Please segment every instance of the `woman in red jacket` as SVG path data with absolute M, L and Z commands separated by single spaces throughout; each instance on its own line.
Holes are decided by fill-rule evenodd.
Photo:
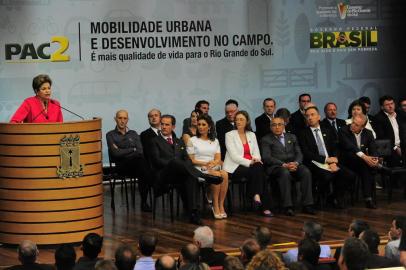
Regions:
M 56 122 L 63 122 L 63 116 L 61 111 L 61 107 L 58 101 L 51 99 L 51 89 L 52 81 L 48 75 L 41 74 L 35 77 L 32 84 L 34 91 L 36 95 L 32 97 L 25 99 L 24 101 L 12 117 L 10 121 L 12 123 L 33 123 Z

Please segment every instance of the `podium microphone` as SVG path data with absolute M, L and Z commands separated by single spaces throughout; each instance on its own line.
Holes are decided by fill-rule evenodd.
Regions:
M 85 120 L 84 117 L 83 117 L 80 115 L 66 108 L 65 108 L 59 104 L 55 102 L 55 101 L 51 99 L 50 102 L 55 105 L 68 112 L 82 119 L 83 120 Z

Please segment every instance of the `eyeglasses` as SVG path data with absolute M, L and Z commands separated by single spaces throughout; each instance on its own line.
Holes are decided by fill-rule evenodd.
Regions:
M 271 126 L 274 127 L 280 127 L 285 125 L 282 123 L 272 123 Z

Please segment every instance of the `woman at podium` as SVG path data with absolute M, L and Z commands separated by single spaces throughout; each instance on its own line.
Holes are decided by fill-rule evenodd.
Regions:
M 33 123 L 56 122 L 63 122 L 63 117 L 60 104 L 58 101 L 51 99 L 52 89 L 51 91 L 52 81 L 48 75 L 42 74 L 33 78 L 32 86 L 35 93 L 35 96 L 27 98 L 20 106 L 12 117 L 10 121 L 12 123 Z

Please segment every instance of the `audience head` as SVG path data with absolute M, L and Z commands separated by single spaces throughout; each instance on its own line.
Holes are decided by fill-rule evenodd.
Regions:
M 209 110 L 209 105 L 210 105 L 208 101 L 204 100 L 199 100 L 195 105 L 195 110 L 196 110 L 204 114 L 208 114 Z
M 93 259 L 97 258 L 98 255 L 101 251 L 103 242 L 103 238 L 99 235 L 95 233 L 88 233 L 84 238 L 82 244 L 83 255 L 88 258 Z
M 278 256 L 274 253 L 268 250 L 263 250 L 259 252 L 258 252 L 252 259 L 247 266 L 246 270 L 256 270 L 260 269 L 267 270 L 267 269 L 282 270 L 286 269 L 285 265 L 284 264 Z
M 155 270 L 175 270 L 177 269 L 176 262 L 173 257 L 172 257 L 168 255 L 164 255 L 162 256 L 156 260 L 155 266 Z
M 366 96 L 363 96 L 359 98 L 359 101 L 364 104 L 366 111 L 366 115 L 370 110 L 371 102 L 370 98 Z
M 404 216 L 397 216 L 393 218 L 391 225 L 390 232 L 390 236 L 392 240 L 398 239 L 401 237 L 403 229 L 404 228 L 406 227 L 406 217 Z
M 399 108 L 402 112 L 406 112 L 406 98 L 401 98 L 399 101 Z
M 117 111 L 114 119 L 115 119 L 116 124 L 118 129 L 121 130 L 125 130 L 127 127 L 128 122 L 129 118 L 128 117 L 128 113 L 127 111 L 122 109 L 122 110 Z
M 190 115 L 190 126 L 195 127 L 197 127 L 197 119 L 200 114 L 203 114 L 198 110 L 193 110 Z
M 238 103 L 236 100 L 230 99 L 225 103 L 225 111 L 226 117 L 229 122 L 234 122 L 236 113 L 238 112 Z
M 288 124 L 289 123 L 290 115 L 291 117 L 290 111 L 286 108 L 280 108 L 276 111 L 275 116 L 276 117 L 280 117 L 284 119 L 285 124 Z
M 94 269 L 97 270 L 117 270 L 117 269 L 114 263 L 110 260 L 100 260 L 95 264 Z
M 310 127 L 317 127 L 319 126 L 320 116 L 318 108 L 315 106 L 310 106 L 305 109 L 305 115 L 307 122 Z
M 181 266 L 187 264 L 199 264 L 200 262 L 200 251 L 198 246 L 194 244 L 187 244 L 187 245 L 181 248 L 181 254 L 180 258 Z
M 252 131 L 250 118 L 248 112 L 247 112 L 243 110 L 242 111 L 238 111 L 235 115 L 235 126 L 238 130 L 251 131 Z
M 367 229 L 369 229 L 369 227 L 368 223 L 362 220 L 353 220 L 351 224 L 349 226 L 348 233 L 349 231 L 349 236 L 352 237 L 358 238 L 361 233 L 362 232 Z
M 275 116 L 271 121 L 271 129 L 272 133 L 276 136 L 281 136 L 285 129 L 285 123 L 284 119 L 278 116 Z
M 257 226 L 254 230 L 252 234 L 253 234 L 253 236 L 258 243 L 260 247 L 262 250 L 267 249 L 267 247 L 271 242 L 271 231 L 268 227 L 262 226 Z
M 226 270 L 244 270 L 244 267 L 241 262 L 237 257 L 231 256 L 227 256 L 224 260 L 223 265 L 223 269 Z
M 161 134 L 164 136 L 170 136 L 175 129 L 176 127 L 176 118 L 172 115 L 166 114 L 161 116 Z
M 335 120 L 337 117 L 337 105 L 333 102 L 329 102 L 325 105 L 324 109 L 325 117 L 331 120 Z
M 363 103 L 358 100 L 354 100 L 349 106 L 348 111 L 348 118 L 353 118 L 355 115 L 362 114 L 366 115 L 367 114 L 366 109 L 364 103 Z
M 380 105 L 382 110 L 387 113 L 389 114 L 393 114 L 395 111 L 395 104 L 394 99 L 392 96 L 386 95 L 384 96 L 382 96 L 379 100 Z
M 305 108 L 307 104 L 311 102 L 311 95 L 307 93 L 302 93 L 304 94 L 299 95 L 299 100 L 298 98 L 299 103 L 299 107 L 302 112 Z
M 357 238 L 352 237 L 345 240 L 338 263 L 340 270 L 364 270 L 366 267 L 366 263 L 369 253 L 367 245 L 361 240 Z
M 143 256 L 148 256 L 148 257 L 152 256 L 153 252 L 154 252 L 158 241 L 156 235 L 150 232 L 148 232 L 140 234 L 138 241 L 138 248 L 140 252 Z
M 319 257 L 320 255 L 320 251 L 321 251 L 319 243 L 310 238 L 305 238 L 300 241 L 298 245 L 298 261 L 305 261 L 314 266 L 318 264 Z
M 307 222 L 304 222 L 303 230 L 304 238 L 308 238 L 318 242 L 320 241 L 323 233 L 323 227 L 318 223 L 310 221 L 305 221 Z
M 210 130 L 214 127 L 214 123 L 211 117 L 207 114 L 202 114 L 198 116 L 197 121 L 197 126 L 196 135 L 197 137 L 201 137 L 203 134 L 207 135 L 210 140 L 213 141 L 215 140 L 215 134 Z
M 29 240 L 25 240 L 20 243 L 20 244 L 18 248 L 18 258 L 22 265 L 33 264 L 36 260 L 39 253 L 37 246 L 35 243 Z
M 61 244 L 56 250 L 54 255 L 55 259 L 55 265 L 57 270 L 70 270 L 74 268 L 76 260 L 76 253 L 72 245 L 68 244 Z
M 200 248 L 212 248 L 214 243 L 214 237 L 213 232 L 210 227 L 206 226 L 200 226 L 202 227 L 198 227 L 194 232 L 193 242 Z
M 352 132 L 357 134 L 362 131 L 367 123 L 367 116 L 363 114 L 358 114 L 353 117 L 352 122 L 350 126 L 350 128 Z
M 263 108 L 266 115 L 273 117 L 275 111 L 276 105 L 276 103 L 274 99 L 272 98 L 265 98 L 263 102 Z
M 52 85 L 52 81 L 48 75 L 44 74 L 40 74 L 33 78 L 32 85 L 33 89 L 36 95 L 39 91 L 40 91 L 42 86 L 45 87 L 49 86 L 48 87 L 50 88 Z M 45 85 L 45 84 L 49 84 L 49 85 Z
M 115 253 L 115 264 L 118 270 L 133 270 L 136 263 L 136 253 L 133 248 L 128 245 L 125 245 L 125 244 L 118 247 Z
M 374 231 L 370 229 L 366 229 L 368 230 L 365 230 L 361 233 L 359 238 L 367 244 L 369 251 L 372 254 L 379 254 L 378 247 L 380 243 L 380 238 L 378 234 Z
M 243 264 L 246 264 L 250 262 L 251 260 L 260 250 L 261 249 L 258 243 L 255 239 L 251 239 L 251 238 L 244 241 L 243 244 L 240 248 L 241 254 L 241 260 Z
M 158 109 L 153 109 L 149 111 L 147 117 L 148 115 L 148 120 L 151 127 L 158 128 L 160 127 L 161 113 Z

